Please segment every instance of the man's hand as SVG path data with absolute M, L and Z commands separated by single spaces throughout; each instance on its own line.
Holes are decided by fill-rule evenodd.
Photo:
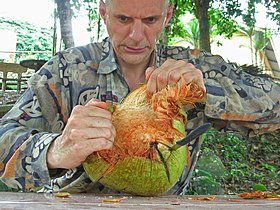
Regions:
M 115 129 L 112 123 L 112 118 L 111 112 L 106 110 L 107 106 L 105 102 L 96 101 L 96 99 L 93 99 L 84 106 L 79 105 L 74 107 L 71 115 L 68 120 L 67 124 L 62 134 L 51 144 L 47 154 L 47 163 L 49 168 L 63 168 L 67 169 L 74 168 L 78 166 L 91 154 L 95 151 L 106 149 L 110 149 L 112 147 L 116 133 Z
M 146 71 L 147 87 L 148 91 L 152 93 L 156 92 L 164 88 L 168 85 L 173 85 L 179 82 L 180 83 L 181 83 L 183 78 L 187 84 L 193 81 L 197 82 L 200 86 L 205 88 L 203 80 L 203 76 L 202 72 L 193 65 L 182 60 L 167 59 L 159 68 L 155 69 L 153 67 L 149 67 Z

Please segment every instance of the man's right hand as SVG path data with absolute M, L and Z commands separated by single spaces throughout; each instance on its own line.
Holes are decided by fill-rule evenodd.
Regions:
M 93 99 L 84 106 L 79 105 L 75 106 L 69 118 L 65 128 L 62 133 L 50 146 L 47 155 L 47 160 L 48 168 L 63 168 L 67 169 L 74 168 L 82 164 L 83 161 L 91 154 L 95 151 L 112 148 L 114 140 L 116 133 L 115 129 L 112 123 L 112 114 L 106 109 L 108 105 L 104 102 L 97 101 L 96 99 Z

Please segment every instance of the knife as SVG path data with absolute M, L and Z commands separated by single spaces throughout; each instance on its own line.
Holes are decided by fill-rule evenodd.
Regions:
M 176 150 L 182 146 L 183 146 L 189 143 L 194 139 L 195 139 L 204 133 L 211 125 L 211 123 L 206 123 L 196 128 L 190 132 L 187 136 L 180 140 L 175 143 L 170 149 L 171 150 Z

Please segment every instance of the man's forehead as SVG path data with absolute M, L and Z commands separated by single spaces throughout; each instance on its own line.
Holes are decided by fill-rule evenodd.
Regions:
M 160 13 L 160 14 L 167 8 L 164 3 L 166 1 L 164 0 L 106 0 L 110 2 L 109 4 L 107 3 L 108 8 L 113 11 L 124 12 L 135 12 L 139 11 L 149 13 Z
M 164 5 L 168 6 L 170 2 L 168 1 L 170 0 L 149 0 L 150 3 L 154 3 L 159 4 L 164 3 Z M 119 3 L 117 4 L 122 3 L 123 3 L 131 1 L 132 0 L 104 0 L 104 1 L 107 5 L 111 3 L 112 2 Z M 141 2 L 141 0 L 137 0 L 137 2 Z

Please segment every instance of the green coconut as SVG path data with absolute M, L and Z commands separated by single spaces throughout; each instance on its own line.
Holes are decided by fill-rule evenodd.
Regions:
M 169 190 L 179 179 L 183 171 L 185 166 L 189 164 L 189 152 L 185 145 L 175 150 L 170 149 L 177 141 L 185 136 L 186 113 L 182 107 L 187 104 L 191 104 L 204 100 L 204 91 L 195 84 L 190 82 L 183 87 L 175 86 L 164 89 L 151 96 L 146 93 L 146 85 L 141 86 L 132 92 L 125 98 L 121 104 L 115 106 L 112 116 L 113 125 L 115 126 L 117 134 L 112 149 L 95 152 L 89 156 L 83 164 L 85 171 L 93 182 L 99 182 L 108 187 L 126 193 L 142 196 L 155 196 L 163 194 Z

